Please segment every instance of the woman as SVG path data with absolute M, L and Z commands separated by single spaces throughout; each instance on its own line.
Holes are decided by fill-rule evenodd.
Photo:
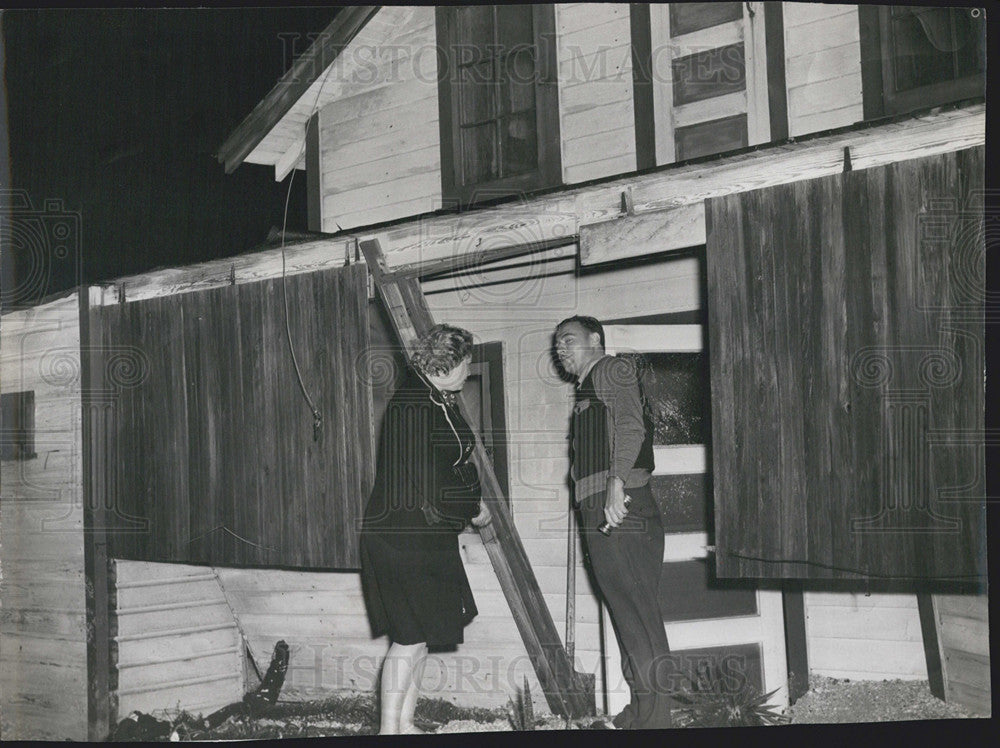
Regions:
M 361 537 L 362 583 L 374 635 L 388 634 L 391 643 L 381 674 L 380 734 L 421 732 L 412 724 L 427 646 L 453 646 L 463 641 L 463 627 L 478 613 L 459 553 L 457 534 L 469 521 L 480 527 L 491 519 L 482 500 L 477 471 L 470 459 L 475 443 L 474 432 L 458 411 L 456 397 L 469 375 L 472 335 L 467 330 L 440 324 L 419 339 L 412 358 L 414 367 L 389 401 L 383 421 L 375 483 L 365 511 Z

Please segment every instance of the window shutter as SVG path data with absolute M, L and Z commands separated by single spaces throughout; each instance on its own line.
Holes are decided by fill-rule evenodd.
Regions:
M 357 524 L 373 482 L 370 375 L 359 367 L 369 362 L 367 275 L 364 265 L 286 277 L 288 328 L 304 386 L 322 418 L 316 439 L 311 409 L 302 394 L 288 347 L 281 278 L 100 307 L 97 349 L 103 351 L 105 381 L 97 386 L 109 395 L 100 415 L 100 447 L 112 527 L 109 533 L 112 556 L 129 559 L 220 564 L 334 568 L 358 568 Z
M 810 578 L 912 577 L 973 581 L 985 571 L 983 239 L 983 148 L 978 148 L 707 200 L 707 262 L 717 563 L 719 576 Z

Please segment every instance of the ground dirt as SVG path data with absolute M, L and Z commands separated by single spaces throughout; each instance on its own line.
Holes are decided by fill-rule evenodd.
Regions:
M 926 681 L 853 681 L 812 675 L 809 689 L 786 713 L 792 724 L 861 723 L 982 717 L 958 705 L 939 700 L 931 694 Z M 373 695 L 338 696 L 321 701 L 277 703 L 264 718 L 233 717 L 210 731 L 196 730 L 184 725 L 177 714 L 165 714 L 177 722 L 177 738 L 181 740 L 216 739 L 269 739 L 371 735 L 377 733 L 377 713 Z M 442 700 L 422 699 L 417 707 L 416 724 L 424 731 L 438 733 L 500 732 L 513 729 L 505 709 L 466 708 Z M 534 724 L 537 731 L 587 728 L 592 720 L 580 720 L 570 723 L 549 714 L 538 714 Z M 4 720 L 0 732 L 4 740 L 19 738 L 58 738 L 42 731 L 18 731 Z

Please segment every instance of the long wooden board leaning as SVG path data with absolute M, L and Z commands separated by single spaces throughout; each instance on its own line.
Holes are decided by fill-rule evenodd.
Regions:
M 512 519 L 490 460 L 477 433 L 474 456 L 483 490 L 483 497 L 493 516 L 492 522 L 479 530 L 482 539 L 550 708 L 557 714 L 574 717 L 593 714 L 595 710 L 595 680 L 593 674 L 577 673 L 556 629 Z M 415 339 L 435 324 L 417 278 L 396 276 L 387 272 L 383 254 L 377 239 L 359 242 L 379 295 L 385 305 L 409 360 Z M 462 396 L 459 407 L 463 415 L 469 420 L 469 405 Z

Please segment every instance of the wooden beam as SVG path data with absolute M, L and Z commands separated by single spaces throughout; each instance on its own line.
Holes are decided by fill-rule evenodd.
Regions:
M 782 585 L 782 592 L 788 683 L 789 703 L 794 704 L 797 699 L 809 690 L 809 674 L 804 599 L 802 584 L 797 581 L 784 581 Z
M 112 407 L 105 391 L 101 328 L 97 322 L 94 304 L 99 291 L 82 286 L 79 290 L 80 356 L 82 412 L 83 523 L 85 591 L 85 611 L 87 635 L 87 688 L 88 740 L 101 741 L 107 738 L 115 719 L 112 696 L 115 684 L 112 675 L 112 580 L 109 564 L 106 512 L 114 507 L 109 505 L 108 469 L 114 465 L 114 458 L 103 449 L 108 419 L 113 418 Z
M 705 210 L 703 201 L 695 204 L 632 216 L 625 216 L 611 221 L 579 226 L 580 263 L 585 266 L 647 255 L 705 244 Z
M 928 114 L 876 126 L 853 127 L 785 143 L 760 147 L 726 157 L 707 157 L 696 162 L 662 167 L 655 171 L 612 178 L 465 213 L 418 216 L 391 226 L 352 230 L 360 239 L 377 238 L 384 249 L 388 268 L 411 270 L 444 258 L 478 253 L 484 243 L 493 248 L 576 236 L 580 226 L 618 218 L 622 192 L 631 189 L 636 214 L 694 205 L 708 198 L 840 173 L 843 167 L 843 147 L 850 147 L 854 168 L 858 170 L 914 158 L 965 149 L 985 143 L 985 104 Z M 690 235 L 672 235 L 669 242 L 678 246 L 696 246 L 704 241 L 704 230 L 701 226 Z
M 631 47 L 633 75 L 633 106 L 636 154 L 636 167 L 639 172 L 656 166 L 655 128 L 653 90 L 652 49 L 650 7 L 649 3 L 629 3 L 630 15 Z
M 307 130 L 309 135 L 291 145 L 287 151 L 275 162 L 275 181 L 280 182 L 284 180 L 293 169 L 300 168 L 306 169 L 310 177 L 313 177 L 305 165 L 307 150 L 307 138 L 313 138 L 311 130 L 316 128 L 312 121 L 318 115 L 314 115 Z
M 927 672 L 929 689 L 933 695 L 942 700 L 947 700 L 940 644 L 938 635 L 937 618 L 933 597 L 930 593 L 917 592 L 916 597 Z
M 783 8 L 782 2 L 763 2 L 764 10 L 767 59 L 766 63 L 768 106 L 770 125 L 770 139 L 775 142 L 788 138 L 788 127 L 787 88 L 786 83 Z
M 102 294 L 94 303 L 102 306 L 119 302 L 117 291 L 123 288 L 125 301 L 133 301 L 259 281 L 280 276 L 282 272 L 282 251 L 280 247 L 269 247 L 223 260 L 215 260 L 177 268 L 161 269 L 116 280 L 101 286 Z M 353 253 L 355 241 L 352 236 L 330 236 L 326 238 L 288 243 L 284 250 L 286 275 L 293 275 L 343 266 L 348 252 Z
M 359 31 L 377 12 L 380 6 L 346 6 L 338 10 L 335 17 L 306 52 L 302 54 L 271 90 L 230 135 L 219 149 L 216 155 L 218 160 L 225 164 L 226 173 L 231 173 L 283 117 L 338 56 Z
M 480 529 L 480 534 L 550 708 L 560 715 L 582 716 L 595 713 L 593 678 L 576 672 L 556 629 L 517 531 L 491 462 L 477 432 L 474 457 L 483 491 L 483 498 L 493 515 L 492 523 Z M 360 246 L 379 293 L 389 312 L 392 323 L 409 359 L 417 337 L 431 328 L 434 322 L 416 277 L 396 277 L 388 273 L 382 251 L 377 240 L 362 241 Z M 460 399 L 460 412 L 470 423 L 470 404 L 463 393 Z
M 342 265 L 345 247 L 357 239 L 378 239 L 384 251 L 388 270 L 421 275 L 436 264 L 466 262 L 468 256 L 484 256 L 483 246 L 493 252 L 576 242 L 581 226 L 619 218 L 622 192 L 631 188 L 637 218 L 645 213 L 699 205 L 707 198 L 843 172 L 843 147 L 850 147 L 854 170 L 985 144 L 985 104 L 977 105 L 904 118 L 888 123 L 841 129 L 724 157 L 710 157 L 682 165 L 667 165 L 649 173 L 613 177 L 495 206 L 459 213 L 425 214 L 384 225 L 357 228 L 287 249 L 289 272 L 304 272 Z M 125 277 L 113 283 L 125 285 L 128 300 L 166 295 L 229 283 L 230 265 L 235 263 L 237 284 L 281 274 L 281 252 L 269 249 L 222 260 Z M 663 239 L 673 247 L 696 246 L 704 242 L 704 227 L 688 224 L 688 232 L 678 229 Z M 603 262 L 617 259 L 614 250 L 603 253 Z M 628 247 L 620 247 L 621 257 L 630 257 Z

